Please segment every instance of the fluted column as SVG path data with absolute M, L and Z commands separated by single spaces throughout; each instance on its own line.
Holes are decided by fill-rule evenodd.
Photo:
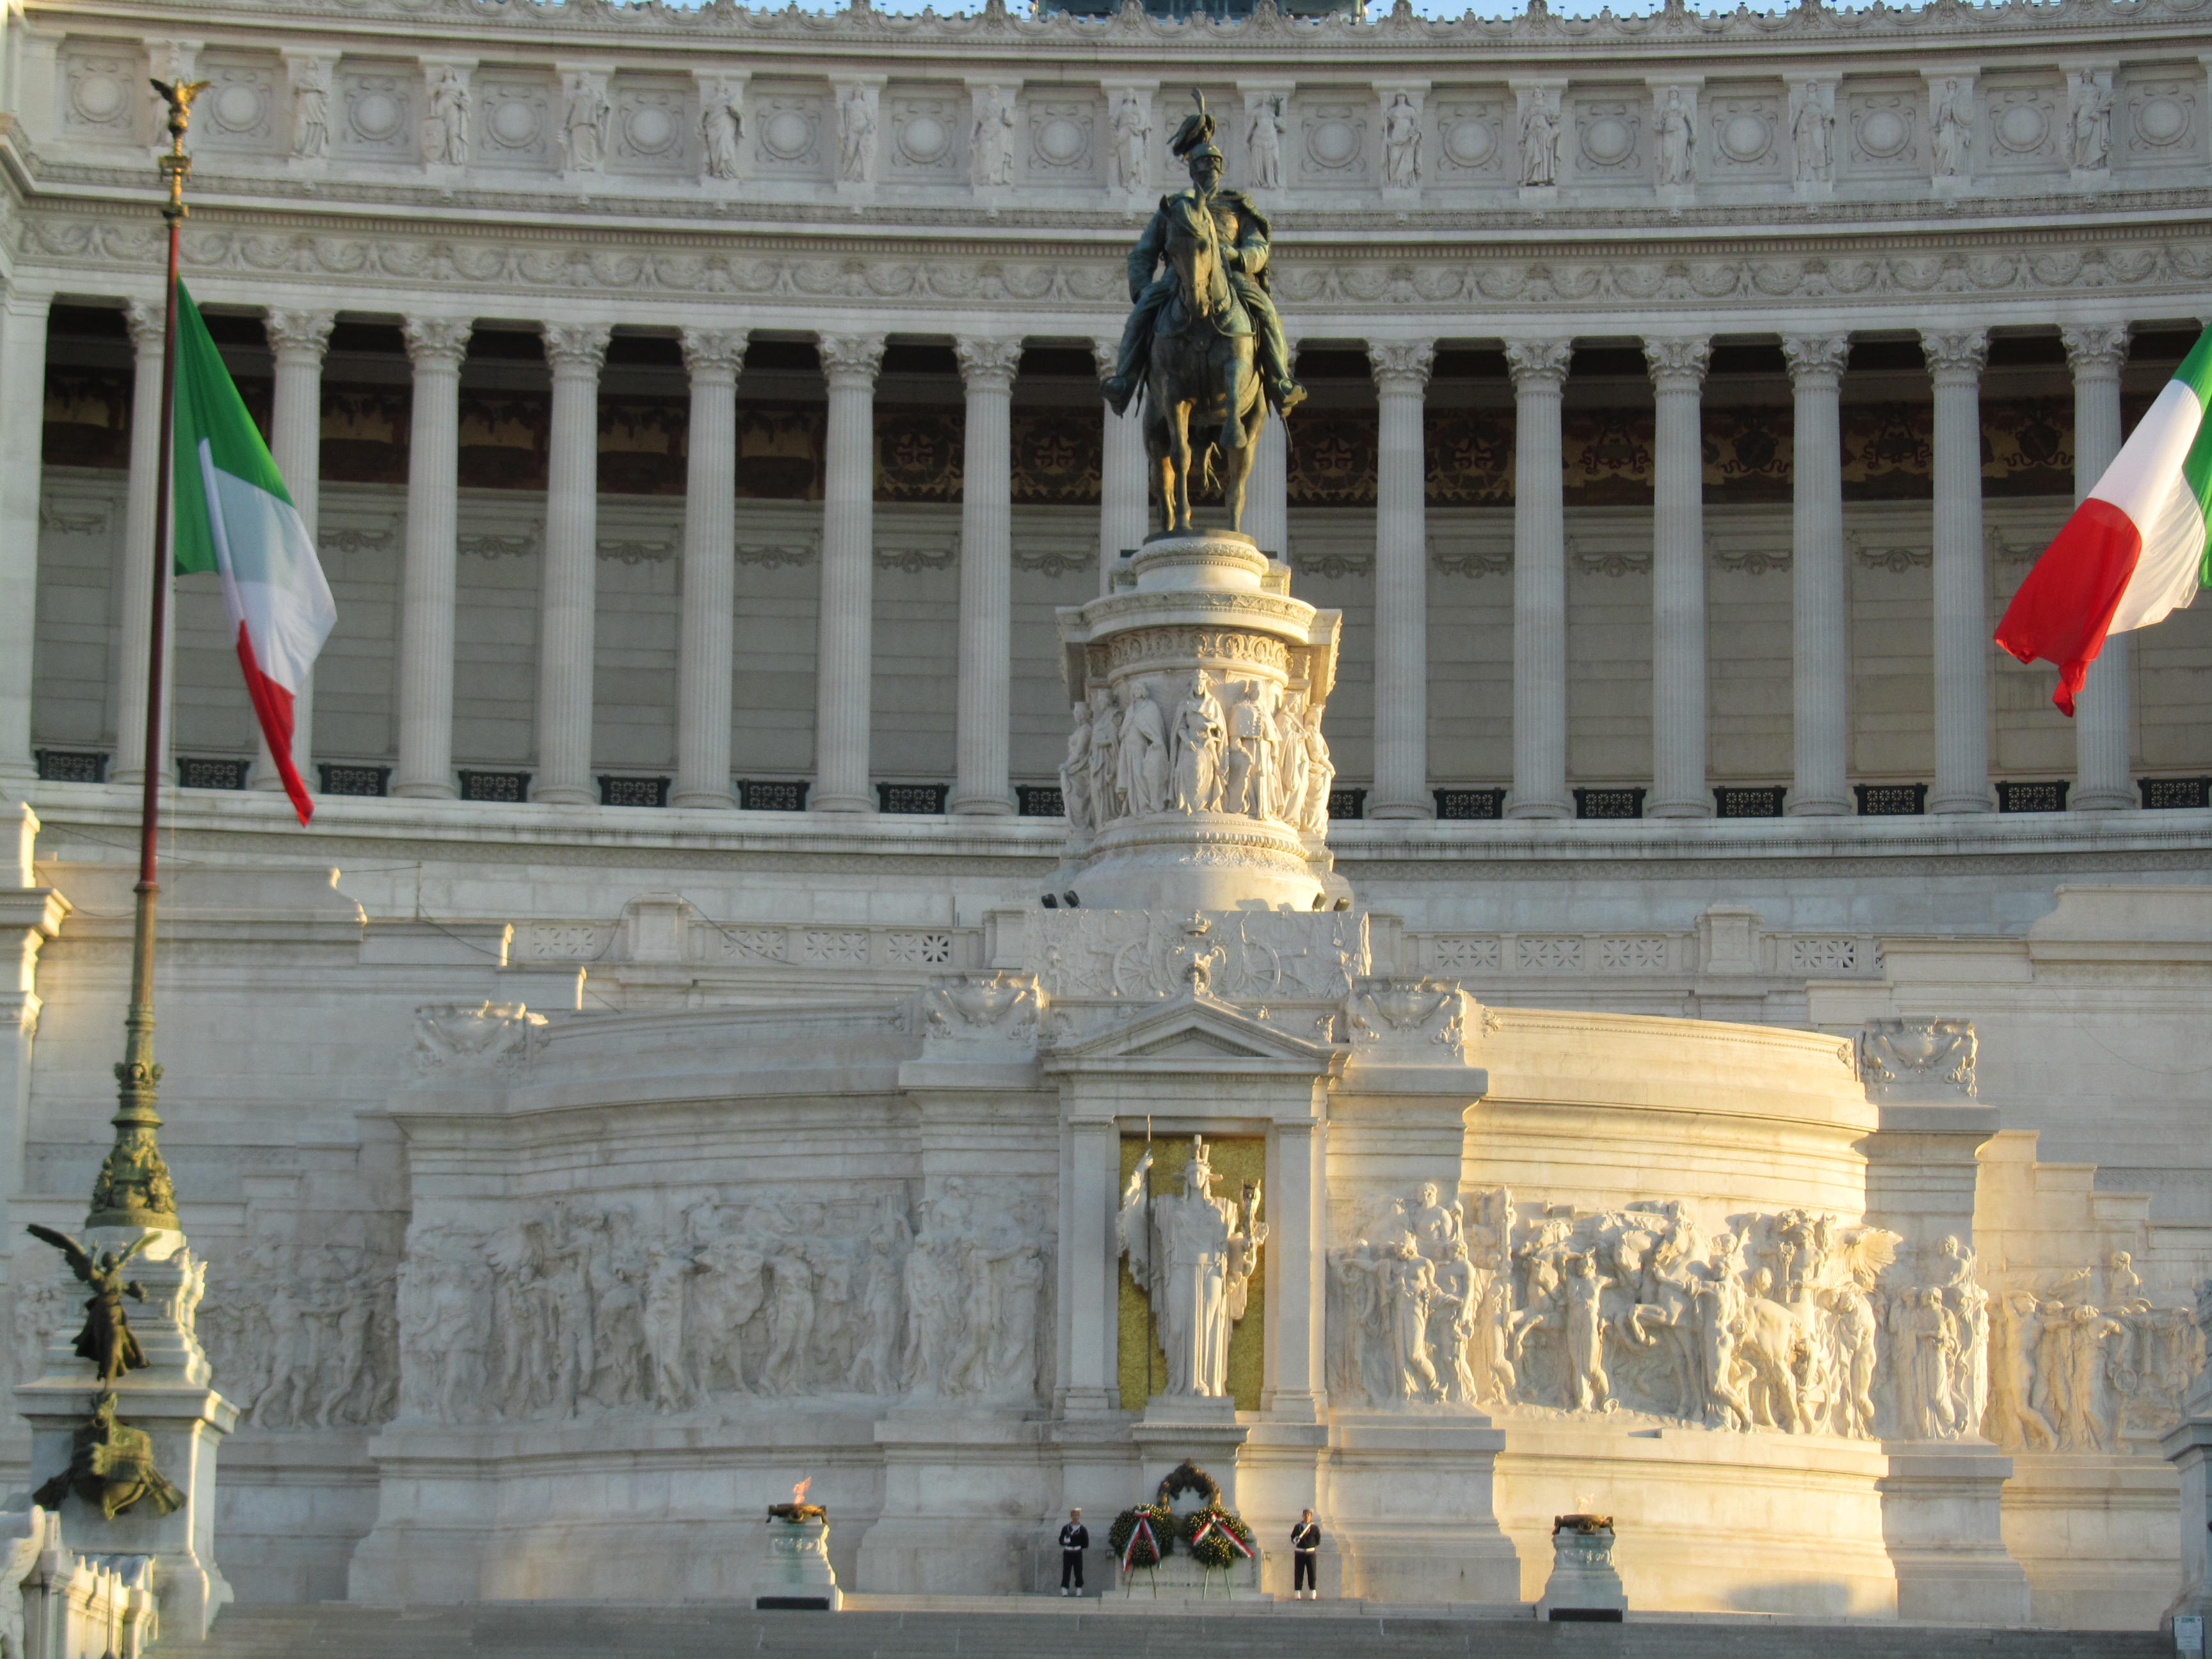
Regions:
M 465 319 L 410 318 L 403 331 L 413 368 L 404 563 L 403 574 L 398 697 L 398 757 L 392 793 L 401 797 L 452 798 L 456 793 L 451 767 L 456 587 L 459 375 L 473 324 Z
M 155 583 L 155 501 L 159 479 L 161 392 L 164 339 L 164 307 L 161 301 L 133 301 L 125 307 L 125 319 L 134 349 L 133 397 L 125 527 L 118 649 L 117 663 L 116 756 L 108 776 L 112 782 L 136 787 L 143 782 L 148 702 L 149 646 Z M 167 757 L 174 750 L 172 719 L 173 651 L 164 649 L 165 682 L 161 689 L 162 771 L 165 781 L 172 772 Z M 173 605 L 167 617 L 173 636 Z
M 1646 811 L 1652 817 L 1711 817 L 1715 809 L 1707 782 L 1706 666 L 1702 497 L 1701 387 L 1711 357 L 1710 340 L 1703 336 L 1646 339 L 1644 346 L 1655 392 L 1653 618 L 1653 790 Z
M 1263 550 L 1279 556 L 1286 562 L 1290 556 L 1287 526 L 1288 437 L 1281 415 L 1270 410 L 1255 452 L 1254 465 L 1248 481 L 1247 499 L 1243 526 Z
M 1563 388 L 1573 352 L 1571 340 L 1509 341 L 1505 352 L 1516 392 L 1516 451 L 1513 589 L 1515 606 L 1513 721 L 1515 772 L 1505 816 L 1518 818 L 1565 818 L 1573 813 L 1566 786 L 1566 636 L 1561 409 Z
M 32 748 L 32 695 L 37 605 L 37 563 L 43 471 L 41 420 L 51 294 L 26 289 L 11 278 L 0 301 L 0 409 L 31 414 L 6 422 L 0 441 L 0 782 L 32 780 L 36 775 Z
M 817 667 L 816 781 L 810 805 L 824 811 L 871 811 L 876 806 L 869 787 L 872 678 L 873 391 L 884 344 L 884 335 L 819 336 L 818 347 L 829 392 Z
M 271 455 L 312 543 L 318 539 L 322 366 L 335 315 L 328 311 L 272 310 L 264 316 L 264 329 L 275 358 L 270 443 Z M 295 695 L 292 760 L 304 782 L 312 792 L 317 781 L 313 768 L 313 678 L 311 674 Z M 264 738 L 260 738 L 252 787 L 279 792 L 283 787 Z
M 2069 805 L 2078 811 L 2123 811 L 2138 805 L 2132 778 L 2130 662 L 2130 634 L 2109 635 L 2099 657 L 2090 665 L 2075 708 L 2077 778 Z M 2063 327 L 2061 336 L 2073 371 L 2075 392 L 2075 485 L 2077 501 L 2086 496 L 2117 454 L 2122 442 L 2121 373 L 2127 356 L 2129 326 L 2124 325 Z
M 966 392 L 963 459 L 957 714 L 956 778 L 949 810 L 963 814 L 1011 815 L 1014 810 L 1008 781 L 1011 702 L 1011 392 L 1023 351 L 1020 339 L 960 337 L 955 349 Z
M 747 331 L 685 329 L 681 343 L 690 387 L 677 714 L 678 777 L 671 804 L 681 807 L 732 808 L 731 751 L 735 556 L 736 385 L 746 347 Z
M 1146 459 L 1139 417 L 1141 405 L 1133 404 L 1128 415 L 1118 416 L 1102 403 L 1103 426 L 1101 466 L 1100 591 L 1109 591 L 1123 550 L 1140 547 L 1150 530 L 1149 485 Z M 1120 346 L 1118 335 L 1094 340 L 1094 354 L 1102 375 L 1113 373 Z
M 1842 524 L 1840 387 L 1849 354 L 1848 335 L 1786 336 L 1782 343 L 1794 391 L 1793 490 L 1794 782 L 1787 811 L 1796 816 L 1844 816 L 1852 810 L 1847 783 L 1849 703 L 1846 577 Z
M 1427 780 L 1425 477 L 1423 426 L 1425 392 L 1433 360 L 1433 343 L 1427 341 L 1370 342 L 1369 353 L 1378 397 L 1378 454 L 1376 576 L 1376 678 L 1374 792 L 1366 811 L 1370 818 L 1405 819 L 1435 816 Z
M 532 799 L 550 804 L 587 805 L 597 799 L 590 775 L 594 701 L 592 682 L 595 653 L 599 377 L 611 331 L 606 324 L 544 324 L 541 328 L 552 385 L 540 636 L 538 747 L 539 769 Z
M 1978 380 L 1988 354 L 1986 331 L 1923 331 L 1922 342 L 1933 383 L 1933 539 L 1936 781 L 1929 810 L 1937 813 L 1990 811 L 1993 805 L 1988 781 L 1987 657 L 1990 632 L 1985 595 Z

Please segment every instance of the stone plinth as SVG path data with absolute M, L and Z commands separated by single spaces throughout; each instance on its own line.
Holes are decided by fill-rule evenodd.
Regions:
M 1066 684 L 1079 730 L 1062 779 L 1071 820 L 1070 861 L 1057 886 L 1077 893 L 1085 907 L 1173 909 L 1319 908 L 1338 898 L 1324 845 L 1331 768 L 1320 721 L 1333 683 L 1340 617 L 1289 596 L 1287 572 L 1243 534 L 1208 532 L 1156 538 L 1137 553 L 1109 595 L 1059 613 Z
M 756 1597 L 757 1607 L 839 1611 L 843 1601 L 828 1553 L 829 1522 L 826 1516 L 793 1522 L 771 1516 L 767 1524 L 766 1556 Z
M 1469 1410 L 1338 1410 L 1331 1413 L 1329 1484 L 1331 1522 L 1346 1581 L 1341 1593 L 1375 1601 L 1511 1603 L 1520 1601 L 1520 1556 L 1497 1522 L 1493 1470 L 1506 1438 L 1485 1413 Z
M 1628 1605 L 1620 1578 L 1611 1560 L 1615 1537 L 1609 1518 L 1587 1527 L 1575 1523 L 1593 1521 L 1595 1517 L 1564 1516 L 1555 1522 L 1553 1534 L 1553 1565 L 1536 1613 L 1540 1619 L 1613 1618 L 1623 1616 Z
M 2028 1579 L 2006 1548 L 2001 1524 L 2001 1501 L 2003 1486 L 2013 1472 L 2013 1460 L 1984 1441 L 1890 1443 L 1888 1474 L 1881 1481 L 1884 1530 L 1898 1582 L 1897 1616 L 1908 1623 L 1939 1620 L 1995 1625 L 2025 1625 L 2030 1615 Z

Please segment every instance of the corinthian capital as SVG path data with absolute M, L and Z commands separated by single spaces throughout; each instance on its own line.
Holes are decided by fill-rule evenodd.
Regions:
M 881 333 L 866 334 L 823 334 L 817 336 L 817 349 L 826 378 L 834 385 L 842 383 L 872 388 L 879 369 L 886 337 Z
M 1572 342 L 1566 339 L 1528 339 L 1506 342 L 1504 354 L 1516 390 L 1561 386 L 1568 374 L 1572 355 Z
M 686 369 L 694 380 L 709 375 L 726 374 L 734 377 L 741 369 L 749 337 L 749 330 L 706 330 L 685 328 L 681 332 L 681 349 Z
M 968 391 L 1010 391 L 1020 363 L 1024 346 L 1021 339 L 962 336 L 956 339 L 955 350 L 963 382 Z
M 1701 386 L 1711 358 L 1710 337 L 1699 336 L 1645 337 L 1643 347 L 1650 374 L 1656 388 L 1662 391 L 1695 391 Z
M 1850 350 L 1849 335 L 1840 334 L 1784 336 L 1780 344 L 1794 384 L 1801 388 L 1839 380 L 1846 367 Z
M 611 325 L 600 323 L 562 324 L 545 323 L 539 325 L 548 366 L 556 374 L 599 374 L 611 336 Z
M 1924 330 L 1920 333 L 1923 352 L 1930 374 L 1937 379 L 1977 380 L 1986 362 L 1989 337 L 1985 330 L 1936 331 Z
M 458 318 L 410 317 L 403 321 L 402 332 L 410 357 L 416 371 L 440 368 L 457 370 L 463 360 L 474 325 L 472 319 Z
M 1368 355 L 1378 393 L 1420 394 L 1430 379 L 1434 356 L 1434 342 L 1426 340 L 1406 341 L 1370 341 L 1368 344 Z
M 272 308 L 264 313 L 264 331 L 271 348 L 280 358 L 289 356 L 307 358 L 319 363 L 325 352 L 335 320 L 334 312 Z
M 2123 323 L 2116 325 L 2069 325 L 2061 327 L 2062 342 L 2074 374 L 2080 378 L 2117 374 L 2126 360 L 2130 325 Z

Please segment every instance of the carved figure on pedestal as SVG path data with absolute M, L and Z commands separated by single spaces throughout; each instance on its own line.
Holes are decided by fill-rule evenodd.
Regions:
M 108 1522 L 143 1503 L 155 1515 L 168 1515 L 181 1506 L 185 1495 L 157 1469 L 149 1434 L 117 1421 L 117 1396 L 104 1389 L 96 1397 L 89 1420 L 73 1433 L 70 1466 L 40 1486 L 33 1498 L 40 1507 L 56 1510 L 71 1492 L 88 1504 L 97 1504 Z
M 1792 129 L 1798 180 L 1808 183 L 1826 183 L 1830 180 L 1833 162 L 1832 137 L 1834 119 L 1829 100 L 1830 91 L 1818 83 L 1808 83 L 1800 89 Z
M 1248 1286 L 1269 1230 L 1260 1219 L 1261 1194 L 1257 1183 L 1248 1184 L 1241 1202 L 1216 1198 L 1204 1139 L 1198 1137 L 1184 1172 L 1182 1194 L 1147 1198 L 1146 1187 L 1152 1158 L 1148 1149 L 1125 1186 L 1116 1227 L 1120 1246 L 1131 1273 L 1152 1302 L 1168 1370 L 1167 1395 L 1224 1396 L 1230 1328 L 1244 1315 Z
M 1285 127 L 1282 114 L 1283 100 L 1280 95 L 1262 97 L 1252 108 L 1248 129 L 1247 152 L 1255 187 L 1273 191 L 1281 188 L 1281 146 Z
M 1553 94 L 1540 92 L 1531 96 L 1522 112 L 1520 133 L 1522 158 L 1521 181 L 1524 186 L 1550 186 L 1557 184 L 1561 133 L 1559 115 L 1551 100 Z
M 1663 186 L 1681 187 L 1692 182 L 1695 138 L 1691 113 L 1683 106 L 1681 88 L 1669 88 L 1657 122 L 1659 181 Z
M 597 172 L 602 168 L 611 112 L 599 78 L 589 72 L 577 72 L 566 78 L 567 105 L 563 129 L 566 167 L 570 172 Z
M 1113 118 L 1113 150 L 1116 188 L 1126 196 L 1141 194 L 1146 187 L 1146 155 L 1152 127 L 1140 99 L 1134 89 L 1124 89 L 1115 105 Z
M 423 125 L 422 143 L 424 161 L 433 166 L 465 167 L 468 159 L 468 85 L 463 72 L 452 65 L 440 65 L 433 71 L 428 93 L 429 109 Z
M 293 155 L 306 161 L 319 161 L 327 157 L 330 143 L 329 115 L 331 65 L 328 58 L 314 58 L 301 62 L 293 79 L 294 106 Z
M 1948 1437 L 1957 1425 L 1952 1389 L 1953 1371 L 1960 1350 L 1955 1322 L 1936 1286 L 1908 1286 L 1899 1293 L 1892 1311 L 1890 1327 L 1896 1354 L 1899 1415 L 1903 1430 L 1910 1438 Z
M 1120 717 L 1110 690 L 1096 686 L 1089 693 L 1088 799 L 1094 828 L 1102 828 L 1127 810 L 1120 788 L 1117 769 Z
M 1091 811 L 1091 713 L 1088 702 L 1078 702 L 1072 709 L 1072 729 L 1060 771 L 1063 810 L 1073 834 L 1086 835 L 1098 826 Z
M 149 1364 L 129 1323 L 123 1304 L 125 1297 L 143 1302 L 146 1295 L 138 1283 L 123 1277 L 129 1262 L 152 1241 L 152 1234 L 143 1234 L 120 1250 L 89 1249 L 69 1235 L 33 1223 L 27 1228 L 30 1234 L 61 1251 L 76 1278 L 90 1287 L 93 1293 L 84 1303 L 86 1319 L 74 1346 L 77 1356 L 95 1364 L 97 1378 L 103 1385 Z
M 1277 770 L 1276 784 L 1277 816 L 1285 823 L 1296 826 L 1304 822 L 1307 776 L 1304 714 L 1307 694 L 1294 687 L 1286 691 L 1273 716 L 1273 745 Z
M 979 187 L 1008 186 L 1012 181 L 1015 101 L 1002 88 L 994 86 L 984 89 L 975 108 L 971 140 L 971 155 L 974 183 Z
M 1948 79 L 1936 101 L 1933 121 L 1933 149 L 1936 176 L 1939 178 L 1966 174 L 1972 133 L 1972 96 L 1957 79 Z
M 717 180 L 733 180 L 740 176 L 742 121 L 734 91 L 727 83 L 715 83 L 708 88 L 701 112 L 702 146 L 707 175 Z
M 1204 671 L 1194 672 L 1185 696 L 1176 711 L 1173 729 L 1172 804 L 1176 811 L 1186 813 L 1240 809 L 1224 804 L 1223 791 L 1224 711 L 1210 689 Z
M 1241 696 L 1230 711 L 1230 742 L 1222 810 L 1268 819 L 1279 816 L 1274 687 L 1257 680 L 1240 683 Z
M 1163 811 L 1166 804 L 1170 769 L 1165 716 L 1144 683 L 1127 682 L 1119 689 L 1124 708 L 1120 729 L 1116 762 L 1118 790 L 1127 815 L 1139 817 Z
M 874 100 L 867 88 L 854 86 L 839 101 L 839 179 L 847 182 L 866 182 L 872 179 L 875 167 L 878 129 Z
M 2077 71 L 2073 87 L 2074 100 L 2069 120 L 2069 146 L 2072 168 L 2081 172 L 2103 171 L 2108 165 L 2113 96 L 2110 88 L 2094 69 L 2085 66 Z
M 1199 109 L 1179 127 L 1170 148 L 1188 164 L 1191 188 L 1164 198 L 1127 259 L 1132 306 L 1114 374 L 1102 382 L 1102 393 L 1117 414 L 1125 414 L 1141 386 L 1146 404 L 1143 429 L 1168 532 L 1190 530 L 1193 478 L 1217 452 L 1230 529 L 1240 528 L 1245 484 L 1269 404 L 1287 414 L 1306 394 L 1291 377 L 1287 343 L 1268 289 L 1269 223 L 1246 196 L 1219 186 L 1224 157 L 1212 142 L 1215 120 L 1196 93 Z M 1194 436 L 1193 427 L 1210 424 L 1215 430 Z
M 1420 176 L 1420 118 L 1407 93 L 1397 91 L 1384 116 L 1383 132 L 1386 186 L 1393 189 L 1411 190 L 1418 187 Z
M 1327 833 L 1329 811 L 1329 799 L 1334 775 L 1333 761 L 1322 727 L 1322 709 L 1310 704 L 1305 713 L 1304 751 L 1306 775 L 1303 814 L 1299 827 L 1307 835 L 1322 836 Z

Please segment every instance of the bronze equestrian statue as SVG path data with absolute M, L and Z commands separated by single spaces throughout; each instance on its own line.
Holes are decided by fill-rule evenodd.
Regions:
M 1212 142 L 1216 121 L 1194 90 L 1198 108 L 1177 130 L 1170 147 L 1188 166 L 1191 188 L 1164 197 L 1127 260 L 1133 310 L 1125 328 L 1115 373 L 1101 382 L 1102 395 L 1120 415 L 1140 390 L 1145 397 L 1143 429 L 1149 461 L 1158 476 L 1166 534 L 1190 532 L 1193 473 L 1218 477 L 1231 531 L 1238 530 L 1256 443 L 1270 404 L 1285 415 L 1306 396 L 1290 374 L 1287 344 L 1268 289 L 1269 223 L 1243 192 L 1220 187 L 1223 155 Z

